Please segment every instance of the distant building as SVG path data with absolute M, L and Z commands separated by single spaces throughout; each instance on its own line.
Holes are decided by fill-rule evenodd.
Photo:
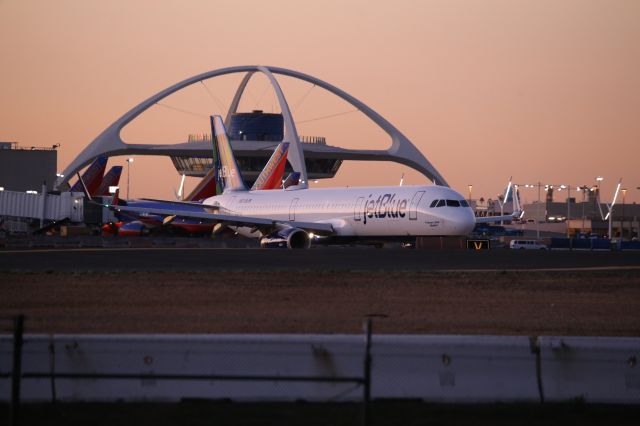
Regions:
M 56 179 L 57 163 L 57 152 L 56 147 L 20 147 L 17 142 L 0 142 L 0 188 L 12 191 L 34 191 L 41 192 L 44 183 L 46 186 L 47 190 L 51 190 Z
M 604 215 L 608 212 L 606 205 L 601 202 L 600 207 L 594 198 L 588 201 L 576 203 L 574 198 L 570 198 L 571 202 L 544 202 L 527 204 L 523 206 L 525 214 L 523 219 L 543 223 L 567 223 L 569 235 L 584 234 L 593 234 L 603 236 L 608 233 L 608 221 L 603 220 L 601 210 Z M 612 237 L 616 238 L 622 235 L 625 239 L 637 237 L 640 230 L 640 205 L 634 204 L 616 204 L 613 209 L 612 220 Z

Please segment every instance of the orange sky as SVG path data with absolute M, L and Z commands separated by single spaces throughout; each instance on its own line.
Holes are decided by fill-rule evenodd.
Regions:
M 26 146 L 61 143 L 58 166 L 61 170 L 108 125 L 132 107 L 167 86 L 198 73 L 231 65 L 260 64 L 279 66 L 305 72 L 336 85 L 372 107 L 399 128 L 415 144 L 457 190 L 466 195 L 472 183 L 474 197 L 496 197 L 512 174 L 516 182 L 591 184 L 596 175 L 605 176 L 603 198 L 609 197 L 619 176 L 624 179 L 628 201 L 640 201 L 640 103 L 640 1 L 590 0 L 378 1 L 59 1 L 0 0 L 0 141 L 17 141 Z M 188 133 L 208 132 L 207 114 L 223 112 L 218 103 L 228 105 L 240 75 L 206 82 L 217 101 L 199 84 L 166 99 L 165 104 L 194 112 L 194 116 L 155 105 L 122 133 L 125 142 L 172 143 L 185 141 Z M 383 148 L 389 141 L 357 112 L 330 119 L 298 124 L 300 134 L 326 136 L 329 144 L 346 147 Z M 170 197 L 180 180 L 169 160 L 163 157 L 136 157 L 131 171 L 132 196 Z M 425 178 L 403 166 L 390 163 L 346 163 L 331 185 L 397 184 L 404 171 L 406 183 L 423 183 Z M 288 79 L 281 79 L 296 120 L 301 121 L 352 109 L 320 90 Z M 263 79 L 255 79 L 243 104 L 245 109 L 272 109 L 273 99 Z M 533 201 L 538 194 L 524 192 L 525 201 Z M 111 164 L 123 164 L 125 158 L 113 158 Z

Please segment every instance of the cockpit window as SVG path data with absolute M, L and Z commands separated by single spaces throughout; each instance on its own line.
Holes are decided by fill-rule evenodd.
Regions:
M 434 199 L 430 205 L 430 209 L 431 208 L 437 207 L 436 206 L 438 202 L 437 198 L 435 201 Z
M 456 200 L 446 200 L 446 202 L 447 206 L 452 207 L 460 207 L 460 201 Z
M 463 207 L 469 207 L 469 205 L 467 201 L 465 200 L 460 200 L 460 205 Z
M 438 202 L 436 206 L 437 207 L 441 207 L 445 206 L 445 200 L 438 200 Z

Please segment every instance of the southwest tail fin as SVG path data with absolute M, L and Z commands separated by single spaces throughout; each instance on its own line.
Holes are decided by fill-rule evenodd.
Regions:
M 229 141 L 221 116 L 217 115 L 211 117 L 212 136 L 214 155 L 214 169 L 217 170 L 217 181 L 220 186 L 221 192 L 234 191 L 246 191 L 247 188 L 243 180 Z
M 123 167 L 121 166 L 113 166 L 105 175 L 100 185 L 96 191 L 94 195 L 101 196 L 105 196 L 109 195 L 109 188 L 112 187 L 118 186 L 122 171 Z
M 107 162 L 107 157 L 102 156 L 98 156 L 89 166 L 82 175 L 82 179 L 80 179 L 71 187 L 70 192 L 84 192 L 82 181 L 89 194 L 95 194 L 102 181 Z
M 285 142 L 281 142 L 276 148 L 252 187 L 251 190 L 268 190 L 282 187 L 282 179 L 287 161 L 287 156 L 289 147 L 289 143 Z

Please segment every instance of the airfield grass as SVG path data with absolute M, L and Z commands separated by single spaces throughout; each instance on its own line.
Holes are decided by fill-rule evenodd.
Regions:
M 357 333 L 362 333 L 362 320 L 368 315 L 375 315 L 374 333 L 417 334 L 573 335 L 640 336 L 640 274 L 638 270 L 612 270 L 603 271 L 477 272 L 376 272 L 296 271 L 263 273 L 250 271 L 204 272 L 49 273 L 0 273 L 0 318 L 24 313 L 27 333 Z

